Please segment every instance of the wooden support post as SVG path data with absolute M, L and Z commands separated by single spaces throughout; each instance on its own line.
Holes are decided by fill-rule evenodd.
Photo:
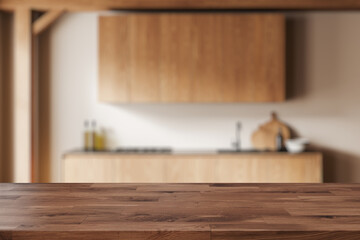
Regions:
M 51 175 L 51 67 L 51 54 L 50 35 L 50 31 L 44 31 L 38 38 L 38 64 L 39 68 L 38 73 L 38 110 L 39 108 L 38 117 L 38 145 L 40 146 L 38 149 L 38 181 L 41 183 L 52 182 Z
M 39 129 L 38 120 L 39 111 L 38 106 L 38 60 L 37 62 L 38 56 L 38 50 L 37 37 L 33 36 L 31 40 L 31 167 L 30 165 L 31 171 L 31 182 L 34 183 L 38 182 L 38 151 L 39 147 L 38 142 L 38 133 Z
M 32 119 L 32 182 L 51 182 L 51 158 L 50 117 L 50 65 L 50 32 L 46 30 L 66 12 L 63 10 L 52 10 L 47 12 L 33 22 L 32 32 L 33 36 L 33 57 L 32 68 L 33 73 L 32 90 L 33 94 Z
M 4 112 L 3 107 L 3 93 L 2 89 L 4 88 L 3 85 L 3 64 L 3 51 L 2 26 L 2 12 L 0 12 L 0 179 L 2 182 L 3 178 L 3 170 L 2 172 L 3 166 L 4 157 L 3 142 L 3 135 L 4 137 L 3 129 L 3 125 L 4 125 L 3 121 L 4 115 L 3 117 Z
M 13 103 L 12 99 L 13 90 L 12 92 L 13 76 L 13 40 L 12 27 L 13 29 L 12 20 L 12 14 L 3 12 L 0 12 L 0 36 L 1 40 L 0 47 L 1 51 L 0 56 L 0 74 L 1 82 L 0 93 L 1 103 L 2 103 L 0 116 L 1 120 L 1 125 L 2 130 L 0 134 L 0 138 L 2 139 L 0 153 L 0 158 L 2 158 L 0 169 L 1 175 L 2 175 L 1 180 L 3 182 L 13 182 L 13 169 L 12 142 L 13 136 L 12 132 L 13 120 Z
M 31 85 L 31 147 L 31 182 L 50 182 L 50 152 L 49 127 L 49 93 L 50 89 L 48 89 L 49 77 L 48 71 L 49 65 L 49 53 L 50 49 L 48 49 L 49 35 L 48 28 L 66 12 L 60 9 L 48 11 L 40 17 L 32 16 L 36 18 L 33 22 L 32 27 L 31 56 L 32 60 L 31 65 L 32 76 Z
M 60 17 L 66 12 L 63 10 L 52 10 L 45 13 L 45 14 L 35 21 L 33 25 L 32 32 L 34 36 L 38 35 L 44 31 L 45 30 Z
M 31 148 L 31 78 L 32 74 L 31 67 L 31 46 L 31 9 L 27 8 L 18 8 L 15 10 L 14 25 L 14 92 L 13 98 L 14 104 L 14 132 L 13 146 L 14 166 L 14 182 L 30 182 Z

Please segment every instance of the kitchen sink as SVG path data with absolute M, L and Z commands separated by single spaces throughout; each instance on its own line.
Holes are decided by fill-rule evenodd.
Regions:
M 220 154 L 225 154 L 232 153 L 236 154 L 247 153 L 255 153 L 268 152 L 266 151 L 261 151 L 253 149 L 242 150 L 228 149 L 219 149 L 217 152 Z

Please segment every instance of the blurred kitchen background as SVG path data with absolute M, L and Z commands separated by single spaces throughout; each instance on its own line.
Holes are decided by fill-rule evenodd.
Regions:
M 254 149 L 252 138 L 261 125 L 271 121 L 271 113 L 275 112 L 279 120 L 287 125 L 293 138 L 302 137 L 307 139 L 306 152 L 319 154 L 321 161 L 315 166 L 320 169 L 315 182 L 360 182 L 360 111 L 358 105 L 360 100 L 359 87 L 360 69 L 358 65 L 360 57 L 360 28 L 355 28 L 356 24 L 360 24 L 360 14 L 353 12 L 284 12 L 286 27 L 286 56 L 285 60 L 286 78 L 286 101 L 257 103 L 253 102 L 239 103 L 110 103 L 99 100 L 99 17 L 109 13 L 93 12 L 91 13 L 65 13 L 49 28 L 43 32 L 38 42 L 42 47 L 44 54 L 39 56 L 40 62 L 45 61 L 48 67 L 42 78 L 47 79 L 47 83 L 41 86 L 48 90 L 47 101 L 39 104 L 45 104 L 45 112 L 40 112 L 39 122 L 46 125 L 39 124 L 40 138 L 47 139 L 38 145 L 37 156 L 43 156 L 36 164 L 35 175 L 32 181 L 49 182 L 77 181 L 73 176 L 88 171 L 87 176 L 79 181 L 91 181 L 93 161 L 109 161 L 104 152 L 94 154 L 84 151 L 84 121 L 96 121 L 97 128 L 105 130 L 106 140 L 106 149 L 113 154 L 118 149 L 168 148 L 189 160 L 189 156 L 195 156 L 194 169 L 200 166 L 199 155 L 209 156 L 218 155 L 218 150 L 234 150 L 236 138 L 236 123 L 241 122 L 240 139 L 240 148 L 245 151 Z M 6 137 L 7 129 L 2 127 L 2 181 L 14 181 L 14 164 L 9 162 L 7 156 L 11 156 Z M 2 13 L 2 36 L 10 31 L 4 21 L 13 22 L 13 15 Z M 258 155 L 267 153 L 236 153 L 230 152 L 225 155 L 232 159 L 236 156 Z M 3 112 L 6 112 L 6 82 L 2 81 L 3 102 Z M 290 166 L 296 170 L 300 170 L 306 175 L 305 169 L 313 168 L 312 161 L 309 166 L 298 165 Z M 136 166 L 118 167 L 117 172 L 134 168 L 144 163 L 138 162 Z M 93 181 L 108 182 L 110 178 L 98 176 Z M 87 160 L 81 160 L 81 166 L 69 162 L 76 161 L 76 156 Z M 97 165 L 96 167 L 105 176 L 107 171 Z M 8 51 L 2 40 L 2 53 Z M 290 162 L 296 154 L 279 153 L 288 154 Z M 151 178 L 147 172 L 137 174 Z M 70 168 L 67 181 L 65 170 Z M 256 171 L 254 165 L 247 171 Z M 201 179 L 190 175 L 188 179 Z M 8 60 L 2 56 L 2 64 Z M 6 118 L 2 117 L 4 127 L 6 122 Z M 68 166 L 63 162 L 68 157 Z M 155 177 L 155 182 L 164 180 Z M 109 168 L 116 168 L 117 162 Z M 140 177 L 139 182 L 148 179 Z M 127 14 L 116 11 L 114 14 Z M 164 156 L 158 152 L 155 156 Z M 203 177 L 206 181 L 212 177 Z M 20 181 L 27 181 L 20 177 Z M 267 171 L 273 171 L 267 167 Z

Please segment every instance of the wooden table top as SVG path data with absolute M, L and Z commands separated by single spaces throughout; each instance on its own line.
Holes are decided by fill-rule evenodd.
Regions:
M 63 240 L 67 239 L 106 240 L 151 240 L 224 240 L 259 239 L 263 240 L 280 239 L 342 239 L 360 239 L 360 184 L 0 184 L 0 240 Z

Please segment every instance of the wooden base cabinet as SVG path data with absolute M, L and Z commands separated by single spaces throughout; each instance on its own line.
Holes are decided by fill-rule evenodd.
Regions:
M 322 153 L 304 153 L 298 154 L 276 153 L 244 154 L 239 154 L 177 155 L 173 154 L 153 155 L 147 155 L 139 154 L 135 155 L 125 154 L 78 153 L 66 154 L 63 161 L 62 181 L 67 183 L 74 182 L 99 182 L 104 183 L 108 182 L 121 183 L 258 183 L 318 183 L 322 182 Z

